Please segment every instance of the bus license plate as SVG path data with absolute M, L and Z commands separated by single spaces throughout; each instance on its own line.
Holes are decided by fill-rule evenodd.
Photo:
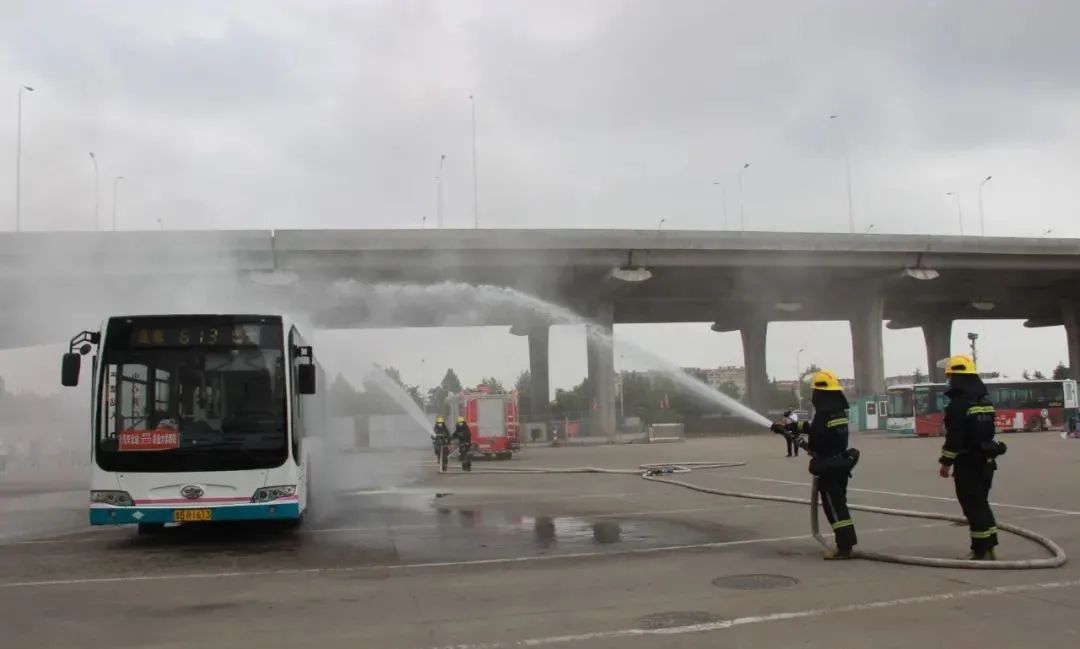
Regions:
M 174 511 L 174 522 L 203 522 L 210 521 L 212 517 L 212 509 L 178 509 Z

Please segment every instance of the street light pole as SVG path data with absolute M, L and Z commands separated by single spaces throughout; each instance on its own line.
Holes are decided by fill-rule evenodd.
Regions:
M 720 182 L 714 182 L 713 185 L 720 187 L 724 230 L 729 230 L 729 223 L 726 202 L 726 187 Z
M 742 177 L 743 179 L 743 172 L 751 165 L 747 161 L 740 169 L 738 173 L 738 189 L 740 208 L 740 230 L 745 232 L 745 218 L 744 211 L 743 188 Z
M 660 219 L 658 223 L 657 229 L 658 233 L 662 228 L 667 219 L 666 220 L 666 217 Z
M 992 179 L 992 176 L 987 176 L 980 184 L 978 190 L 978 202 L 980 221 L 980 235 L 985 237 L 985 223 L 983 207 L 983 189 L 986 183 Z
M 962 212 L 960 199 L 957 193 L 951 192 L 947 192 L 945 196 L 951 196 L 955 201 L 958 213 L 959 232 L 961 236 L 964 236 L 964 228 Z
M 89 155 L 92 161 L 94 169 L 94 202 L 95 230 L 100 230 L 99 209 L 99 171 L 95 153 L 91 151 Z
M 115 233 L 117 229 L 117 201 L 118 185 L 120 181 L 126 178 L 123 176 L 118 176 L 114 178 L 113 193 L 113 202 L 112 225 L 112 229 Z
M 851 173 L 851 162 L 849 145 L 846 131 L 841 125 L 840 132 L 841 141 L 845 162 L 846 185 L 847 193 L 849 224 L 849 232 L 853 234 L 855 231 L 855 226 L 853 214 L 852 184 Z M 830 120 L 839 120 L 840 116 L 834 114 L 829 117 Z
M 473 95 L 468 96 L 471 104 L 472 124 L 472 137 L 473 143 L 472 158 L 473 174 L 474 196 L 474 228 L 478 229 L 479 225 L 478 206 L 478 188 L 477 165 L 477 141 L 476 112 L 475 99 Z
M 801 353 L 805 350 L 801 348 L 796 351 L 796 394 L 798 407 L 801 409 L 802 403 L 802 396 L 801 392 L 802 388 L 801 364 L 800 359 Z
M 18 89 L 17 110 L 16 173 L 15 204 L 15 229 L 17 232 L 21 230 L 21 160 L 22 100 L 23 92 L 33 92 L 35 89 L 27 85 L 20 85 Z
M 439 172 L 436 177 L 437 185 L 437 198 L 436 213 L 437 227 L 441 230 L 444 226 L 443 197 L 442 196 L 442 174 L 446 155 L 443 153 L 440 157 L 439 166 Z

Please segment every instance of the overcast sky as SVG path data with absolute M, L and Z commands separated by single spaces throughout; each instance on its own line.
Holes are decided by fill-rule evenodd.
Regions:
M 23 226 L 29 230 L 109 228 L 114 207 L 121 229 L 171 228 L 410 228 L 435 222 L 435 178 L 442 153 L 446 226 L 471 227 L 473 219 L 470 100 L 475 95 L 481 226 L 643 228 L 714 229 L 738 226 L 741 211 L 748 230 L 846 231 L 844 141 L 850 151 L 855 221 L 859 231 L 958 234 L 957 205 L 945 193 L 958 194 L 966 234 L 979 233 L 978 185 L 983 178 L 987 235 L 1078 236 L 1080 193 L 1080 3 L 1069 1 L 688 1 L 198 2 L 7 0 L 0 8 L 0 126 L 0 178 L 14 179 L 16 90 L 21 83 L 36 89 L 23 95 Z M 410 382 L 433 382 L 447 365 L 459 366 L 467 380 L 491 373 L 509 380 L 525 365 L 525 342 L 500 331 L 434 331 L 327 335 L 361 355 L 401 366 Z M 985 368 L 1017 373 L 1027 366 L 1047 370 L 1066 355 L 1062 329 L 1024 330 L 1014 322 L 957 325 L 957 346 L 969 329 L 983 332 Z M 739 338 L 697 325 L 616 328 L 619 339 L 648 347 L 682 365 L 741 364 Z M 850 337 L 844 323 L 772 325 L 768 372 L 783 377 L 795 374 L 795 354 L 851 375 Z M 566 327 L 553 336 L 553 375 L 558 386 L 579 381 L 585 366 L 581 333 Z M 886 367 L 891 374 L 926 366 L 921 336 L 914 331 L 886 333 Z M 52 386 L 56 379 L 23 351 L 0 353 L 0 372 L 16 387 Z M 12 181 L 1 186 L 0 224 L 13 228 Z M 100 199 L 95 223 L 94 171 L 88 151 L 97 153 Z M 736 172 L 747 161 L 740 200 Z M 113 205 L 113 177 L 125 176 Z

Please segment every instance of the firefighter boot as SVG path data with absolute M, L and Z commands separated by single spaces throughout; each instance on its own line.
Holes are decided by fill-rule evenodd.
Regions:
M 826 549 L 823 555 L 823 560 L 848 560 L 852 558 L 851 549 Z

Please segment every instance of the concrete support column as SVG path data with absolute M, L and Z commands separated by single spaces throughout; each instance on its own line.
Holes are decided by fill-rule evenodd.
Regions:
M 1080 380 L 1080 305 L 1074 303 L 1062 304 L 1063 322 L 1066 334 L 1068 349 L 1069 378 Z
M 588 368 L 593 398 L 592 409 L 592 435 L 604 435 L 610 443 L 615 441 L 616 429 L 615 375 L 613 345 L 613 324 L 614 306 L 612 302 L 595 304 L 592 315 L 594 326 L 590 328 L 587 340 Z
M 953 321 L 949 319 L 938 319 L 921 325 L 927 353 L 928 373 L 931 382 L 945 382 L 944 368 L 937 367 L 938 362 L 951 355 L 951 340 Z
M 856 302 L 850 325 L 852 337 L 856 395 L 884 394 L 885 390 L 882 327 L 884 311 L 884 301 L 880 297 L 868 295 Z
M 758 319 L 743 324 L 740 330 L 743 344 L 744 364 L 746 387 L 747 392 L 745 401 L 754 410 L 764 414 L 768 408 L 767 398 L 768 392 L 768 378 L 766 362 L 766 347 L 768 323 L 765 319 Z
M 546 326 L 538 326 L 530 329 L 528 336 L 530 387 L 528 398 L 529 418 L 533 421 L 546 421 L 550 403 L 549 360 L 549 336 L 550 328 Z

